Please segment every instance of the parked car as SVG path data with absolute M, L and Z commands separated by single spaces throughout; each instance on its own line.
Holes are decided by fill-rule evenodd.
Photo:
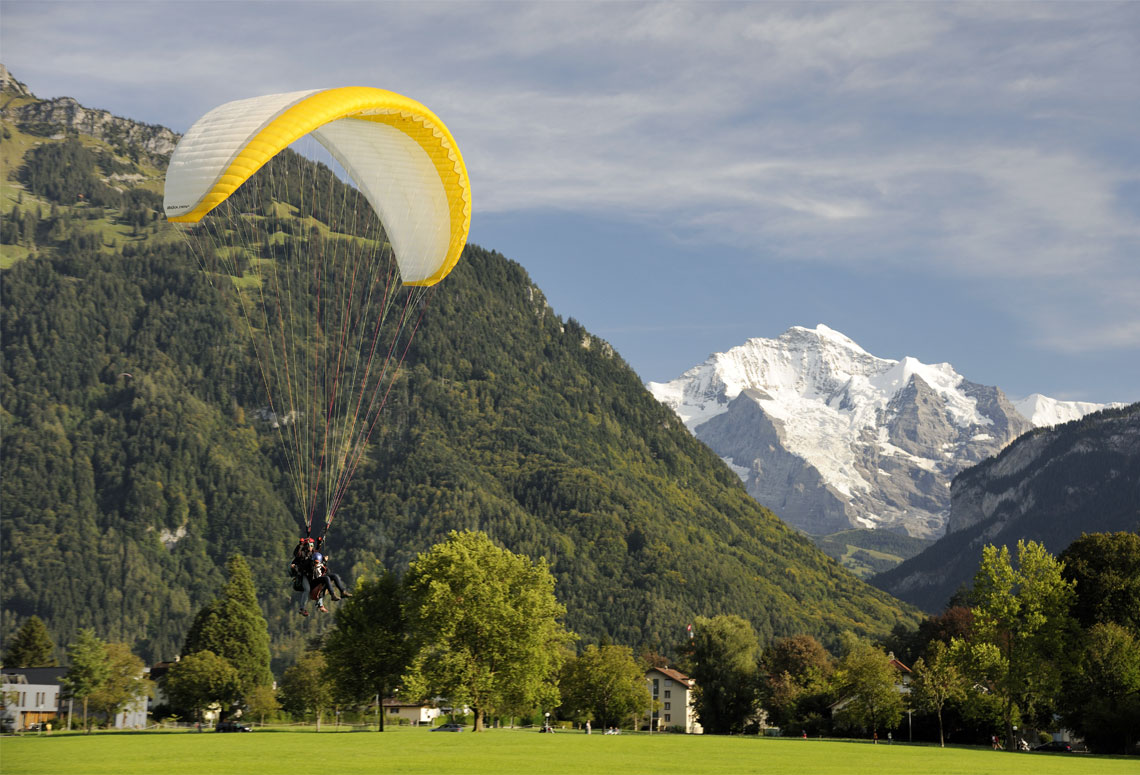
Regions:
M 1033 748 L 1034 751 L 1055 752 L 1072 752 L 1072 747 L 1069 743 L 1061 741 L 1050 741 L 1050 742 L 1037 746 Z
M 432 732 L 442 731 L 447 732 L 462 732 L 464 728 L 461 724 L 449 723 L 431 729 Z
M 251 726 L 242 725 L 233 721 L 221 721 L 216 725 L 215 730 L 217 732 L 251 732 L 252 730 Z

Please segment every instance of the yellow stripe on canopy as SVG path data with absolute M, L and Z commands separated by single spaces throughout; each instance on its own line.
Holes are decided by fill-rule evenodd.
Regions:
M 300 138 L 334 121 L 349 118 L 385 124 L 407 135 L 427 154 L 443 188 L 450 217 L 450 236 L 445 253 L 429 275 L 406 282 L 411 285 L 433 285 L 447 275 L 458 261 L 470 229 L 471 207 L 470 186 L 466 168 L 457 144 L 443 122 L 419 102 L 389 91 L 368 87 L 344 87 L 319 91 L 300 99 L 273 116 L 241 146 L 211 187 L 179 214 L 169 217 L 171 222 L 195 223 L 225 200 L 274 156 Z

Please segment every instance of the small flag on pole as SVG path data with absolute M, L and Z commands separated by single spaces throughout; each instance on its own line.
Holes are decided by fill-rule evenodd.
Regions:
M 687 625 L 687 629 L 688 635 L 691 641 L 693 638 L 693 629 L 692 624 L 688 624 L 690 625 Z

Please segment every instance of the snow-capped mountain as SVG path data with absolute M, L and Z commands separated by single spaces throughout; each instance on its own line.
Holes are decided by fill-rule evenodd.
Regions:
M 1060 401 L 1038 394 L 1033 394 L 1025 398 L 1014 402 L 1014 406 L 1023 416 L 1027 418 L 1037 427 L 1049 427 L 1062 424 L 1082 417 L 1093 412 L 1106 408 L 1107 405 L 1085 402 Z
M 995 454 L 1027 430 L 1080 417 L 1106 405 L 1057 401 L 1037 394 L 1012 404 L 1000 389 L 969 382 L 946 363 L 928 365 L 908 356 L 899 361 L 876 357 L 839 332 L 820 324 L 814 330 L 795 326 L 776 339 L 753 339 L 725 353 L 718 353 L 669 383 L 648 383 L 653 395 L 676 411 L 691 432 L 724 458 L 739 474 L 752 495 L 791 524 L 815 535 L 855 527 L 898 528 L 914 536 L 935 537 L 944 533 L 950 502 L 950 482 L 959 471 Z

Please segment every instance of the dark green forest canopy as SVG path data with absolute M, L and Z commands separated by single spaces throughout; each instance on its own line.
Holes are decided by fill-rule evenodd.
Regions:
M 128 187 L 114 197 L 100 187 L 100 206 L 73 198 L 85 183 L 60 167 L 74 164 L 91 186 L 106 182 L 107 169 L 132 171 L 131 158 L 87 139 L 86 144 L 25 156 L 4 189 L 30 186 L 3 200 L 5 253 L 28 257 L 5 262 L 0 291 L 3 544 L 0 552 L 9 580 L 4 592 L 2 630 L 7 637 L 32 613 L 44 618 L 57 644 L 66 644 L 80 627 L 93 626 L 101 637 L 129 642 L 148 662 L 177 655 L 195 613 L 218 593 L 226 557 L 237 551 L 248 558 L 280 668 L 324 622 L 298 619 L 284 570 L 298 527 L 275 436 L 258 414 L 265 406 L 236 306 L 214 285 L 229 279 L 207 274 L 159 216 L 153 192 Z M 729 469 L 645 390 L 637 376 L 605 342 L 553 312 L 519 263 L 471 245 L 455 271 L 434 292 L 383 421 L 329 536 L 333 566 L 351 577 L 378 560 L 397 571 L 452 529 L 479 529 L 516 553 L 548 558 L 569 627 L 589 642 L 602 638 L 671 653 L 695 616 L 734 613 L 749 619 L 764 642 L 775 636 L 809 632 L 831 642 L 842 629 L 883 636 L 898 622 L 916 622 L 913 610 L 859 581 L 752 500 Z M 265 227 L 287 240 L 311 237 L 279 211 Z M 48 186 L 56 172 L 66 185 Z

